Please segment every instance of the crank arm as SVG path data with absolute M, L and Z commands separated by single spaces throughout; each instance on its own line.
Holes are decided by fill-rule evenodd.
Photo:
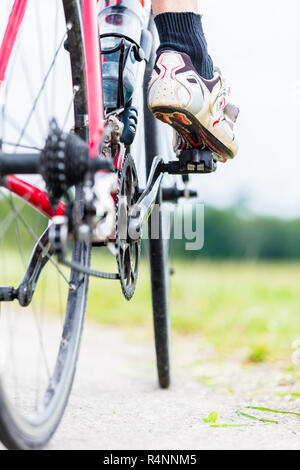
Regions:
M 215 172 L 216 167 L 211 150 L 187 149 L 182 151 L 178 160 L 165 163 L 161 157 L 157 156 L 153 160 L 149 177 L 146 187 L 137 202 L 132 208 L 129 215 L 128 232 L 129 238 L 133 239 L 140 238 L 143 225 L 151 213 L 158 194 L 164 173 L 176 175 L 202 174 Z M 175 200 L 184 195 L 195 197 L 197 195 L 193 192 L 189 193 L 165 194 L 165 199 L 171 198 Z
M 130 238 L 136 239 L 141 237 L 141 234 L 143 225 L 151 213 L 157 197 L 160 187 L 163 176 L 163 167 L 164 163 L 162 157 L 157 156 L 153 160 L 148 180 L 146 187 L 138 200 L 131 209 L 129 216 L 128 230 L 128 234 Z

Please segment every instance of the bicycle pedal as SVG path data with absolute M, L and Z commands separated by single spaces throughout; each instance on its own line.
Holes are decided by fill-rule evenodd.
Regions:
M 211 151 L 204 149 L 205 150 L 193 149 L 187 149 L 182 151 L 179 157 L 179 161 L 182 167 L 186 167 L 188 171 L 192 172 L 201 173 L 210 173 L 216 171 L 216 164 L 213 158 Z
M 216 171 L 217 166 L 212 154 L 211 151 L 204 149 L 205 150 L 193 149 L 186 149 L 180 153 L 178 161 L 170 162 L 165 164 L 164 171 L 171 174 L 179 174 L 183 175 L 192 174 L 204 174 L 211 173 Z

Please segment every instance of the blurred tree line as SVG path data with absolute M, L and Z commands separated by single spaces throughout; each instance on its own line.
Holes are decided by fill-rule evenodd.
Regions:
M 204 245 L 202 249 L 198 251 L 187 251 L 185 248 L 186 240 L 171 240 L 171 249 L 174 255 L 186 258 L 204 258 L 202 257 L 221 259 L 239 259 L 243 258 L 254 259 L 300 259 L 300 219 L 286 220 L 272 217 L 252 216 L 244 216 L 233 209 L 221 210 L 210 207 L 205 207 L 204 214 Z M 195 213 L 192 214 L 193 226 L 195 231 Z
M 204 258 L 227 259 L 291 259 L 300 259 L 300 219 L 287 220 L 271 217 L 250 216 L 248 212 L 236 207 L 223 210 L 205 206 L 204 213 L 204 247 L 197 251 L 186 251 L 186 244 L 189 240 L 184 239 L 177 240 L 173 238 L 171 228 L 171 244 L 170 248 L 173 255 L 187 259 Z M 5 241 L 8 245 L 15 246 L 18 233 L 22 240 L 26 238 L 32 239 L 20 220 L 17 226 L 13 221 L 11 210 L 5 199 L 0 198 L 0 231 L 1 237 L 5 237 Z M 17 210 L 35 233 L 40 235 L 47 225 L 47 220 L 23 202 L 14 197 L 14 202 Z M 196 224 L 196 214 L 193 210 L 189 215 L 194 230 L 201 230 Z

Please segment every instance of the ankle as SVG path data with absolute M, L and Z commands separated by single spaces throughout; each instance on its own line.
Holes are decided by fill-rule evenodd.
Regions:
M 190 12 L 179 13 L 173 12 L 159 14 L 155 17 L 155 21 L 160 40 L 160 45 L 157 52 L 164 50 L 172 50 L 185 53 L 189 55 L 194 66 L 197 71 L 203 78 L 210 79 L 213 77 L 213 65 L 212 60 L 208 53 L 206 40 L 203 32 L 201 15 Z

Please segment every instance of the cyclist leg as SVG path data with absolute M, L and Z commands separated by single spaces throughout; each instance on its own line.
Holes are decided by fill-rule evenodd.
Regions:
M 202 17 L 198 12 L 198 0 L 152 0 L 156 26 L 159 34 L 160 45 L 157 51 L 157 58 L 149 86 L 148 105 L 158 119 L 171 125 L 181 137 L 177 140 L 180 150 L 186 146 L 199 147 L 207 146 L 215 153 L 216 159 L 224 161 L 237 155 L 238 146 L 233 131 L 233 125 L 238 115 L 238 109 L 229 102 L 229 90 L 219 70 L 214 70 L 213 62 L 208 52 L 207 45 L 202 26 Z
M 188 11 L 192 12 L 197 13 L 198 9 L 198 0 L 152 0 L 152 4 L 154 13 L 156 15 L 167 12 L 188 12 Z

